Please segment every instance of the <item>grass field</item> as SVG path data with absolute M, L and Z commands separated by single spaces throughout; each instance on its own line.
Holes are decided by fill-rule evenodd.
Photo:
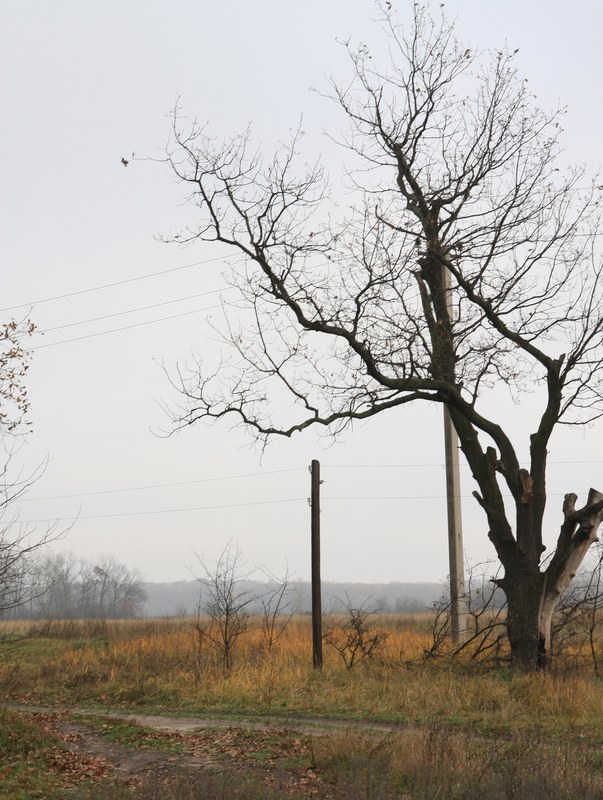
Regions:
M 122 728 L 124 723 L 99 721 L 98 714 L 111 710 L 255 720 L 275 717 L 309 721 L 309 733 L 293 736 L 283 765 L 265 742 L 260 749 L 245 768 L 249 773 L 266 764 L 297 776 L 309 774 L 324 787 L 315 796 L 329 797 L 478 798 L 603 798 L 603 686 L 584 661 L 573 660 L 574 668 L 550 675 L 512 675 L 503 668 L 488 670 L 471 669 L 471 659 L 458 663 L 424 657 L 431 642 L 427 617 L 384 616 L 378 629 L 389 634 L 371 662 L 348 669 L 336 649 L 325 646 L 325 668 L 313 670 L 309 618 L 294 618 L 272 650 L 268 650 L 259 621 L 236 643 L 231 670 L 225 671 L 219 656 L 197 632 L 192 619 L 73 622 L 15 626 L 4 622 L 3 635 L 14 638 L 0 647 L 0 683 L 4 697 L 14 704 L 88 708 L 87 725 L 94 730 L 106 730 L 116 741 L 127 733 L 130 745 L 179 750 L 181 743 Z M 53 797 L 47 764 L 54 746 L 24 713 L 5 712 L 0 725 L 0 775 L 11 792 L 1 797 Z M 327 736 L 310 734 L 321 718 L 388 722 L 378 731 L 334 732 Z M 231 785 L 227 797 L 271 797 L 267 789 L 247 780 Z M 28 751 L 26 771 L 19 770 L 18 746 Z M 80 797 L 95 791 L 93 782 L 79 787 Z M 169 798 L 175 784 L 156 796 Z M 185 745 L 201 747 L 201 738 Z M 19 794 L 19 779 L 28 793 Z M 289 734 L 276 737 L 282 744 Z

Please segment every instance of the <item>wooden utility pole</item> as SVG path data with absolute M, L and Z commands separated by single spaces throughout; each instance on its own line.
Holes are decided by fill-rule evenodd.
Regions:
M 451 638 L 454 643 L 460 643 L 466 634 L 466 616 L 463 543 L 460 491 L 460 473 L 458 437 L 451 418 L 448 407 L 444 405 L 444 429 L 448 531 L 450 587 L 451 628 Z M 453 312 L 450 274 L 448 270 L 442 266 L 442 284 L 445 294 L 449 320 L 451 325 Z
M 320 466 L 319 460 L 312 460 L 310 469 L 311 475 L 311 571 L 312 597 L 312 630 L 313 652 L 313 667 L 322 669 L 323 663 L 322 640 L 322 613 L 320 559 Z

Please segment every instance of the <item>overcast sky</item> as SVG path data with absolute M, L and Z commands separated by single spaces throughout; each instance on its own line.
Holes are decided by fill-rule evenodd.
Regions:
M 173 1 L 0 0 L 0 46 L 3 124 L 0 154 L 2 291 L 0 320 L 29 313 L 43 334 L 32 341 L 35 352 L 29 380 L 34 431 L 19 457 L 32 468 L 48 454 L 48 468 L 21 508 L 22 520 L 79 519 L 57 548 L 88 558 L 110 553 L 151 580 L 189 579 L 196 554 L 214 560 L 230 538 L 236 539 L 247 561 L 281 574 L 286 563 L 297 578 L 309 578 L 309 462 L 320 458 L 323 475 L 323 576 L 330 581 L 437 581 L 448 574 L 441 409 L 403 408 L 355 428 L 336 445 L 312 432 L 271 445 L 263 456 L 246 433 L 223 424 L 196 426 L 168 439 L 154 434 L 169 425 L 160 403 L 175 399 L 159 365 L 216 349 L 205 317 L 219 312 L 225 253 L 203 243 L 186 249 L 159 242 L 191 217 L 181 190 L 161 163 L 134 160 L 124 169 L 121 157 L 161 155 L 169 132 L 168 116 L 178 97 L 185 113 L 209 121 L 215 136 L 237 133 L 251 121 L 257 141 L 268 149 L 297 125 L 300 115 L 314 149 L 324 128 L 337 132 L 344 124 L 335 106 L 309 90 L 326 86 L 329 74 L 346 81 L 347 67 L 339 40 L 379 42 L 371 0 L 311 0 L 293 4 L 281 0 Z M 473 47 L 520 47 L 518 64 L 544 108 L 568 104 L 563 140 L 568 160 L 584 162 L 594 171 L 600 166 L 602 13 L 600 0 L 522 0 L 452 0 L 444 5 L 461 38 Z M 583 500 L 590 485 L 603 489 L 602 425 L 557 434 L 551 454 L 547 543 L 555 542 L 563 493 L 575 490 Z M 493 556 L 484 521 L 470 496 L 473 486 L 463 470 L 464 530 L 467 556 L 472 562 Z M 511 422 L 526 457 L 529 401 Z M 324 140 L 325 168 L 340 174 L 340 155 Z M 408 16 L 408 4 L 399 3 L 401 20 Z M 119 283 L 165 270 L 163 275 Z

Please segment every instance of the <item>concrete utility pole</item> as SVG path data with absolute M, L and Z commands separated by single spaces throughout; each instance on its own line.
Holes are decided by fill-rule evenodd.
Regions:
M 466 618 L 463 541 L 460 490 L 460 473 L 458 437 L 447 406 L 444 406 L 444 426 L 447 506 L 449 558 L 451 615 L 451 637 L 454 644 L 461 642 L 466 632 Z M 445 293 L 449 320 L 452 320 L 453 311 L 450 272 L 442 266 L 442 285 Z
M 312 460 L 310 469 L 311 475 L 311 573 L 312 595 L 312 629 L 313 651 L 313 664 L 315 668 L 322 668 L 323 664 L 322 637 L 322 621 L 320 545 L 320 464 L 318 460 Z
M 444 420 L 447 506 L 450 586 L 451 614 L 451 638 L 454 643 L 459 643 L 464 637 L 466 630 L 466 615 L 463 547 L 462 524 L 460 496 L 460 470 L 459 461 L 458 438 L 447 407 L 444 407 Z

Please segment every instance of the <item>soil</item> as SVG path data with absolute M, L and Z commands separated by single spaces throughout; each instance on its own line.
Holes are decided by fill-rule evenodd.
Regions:
M 105 712 L 95 714 L 83 709 L 28 708 L 21 705 L 19 710 L 26 711 L 37 725 L 60 739 L 65 749 L 57 755 L 55 766 L 64 781 L 67 797 L 78 797 L 78 787 L 84 779 L 115 787 L 126 786 L 141 796 L 173 798 L 184 796 L 177 786 L 189 787 L 202 781 L 207 786 L 202 794 L 191 793 L 190 797 L 209 797 L 207 782 L 216 781 L 221 776 L 220 796 L 222 796 L 224 778 L 252 779 L 267 788 L 265 797 L 319 798 L 340 798 L 335 787 L 311 769 L 310 735 L 327 735 L 337 729 L 356 727 L 392 730 L 391 725 L 316 719 L 293 722 L 289 719 L 275 718 L 265 721 L 235 721 L 216 718 L 166 716 Z M 140 744 L 131 746 L 108 740 L 101 731 L 86 725 L 85 715 L 107 720 L 105 727 L 110 730 L 113 721 L 123 720 L 151 731 Z M 76 720 L 82 714 L 82 723 Z

